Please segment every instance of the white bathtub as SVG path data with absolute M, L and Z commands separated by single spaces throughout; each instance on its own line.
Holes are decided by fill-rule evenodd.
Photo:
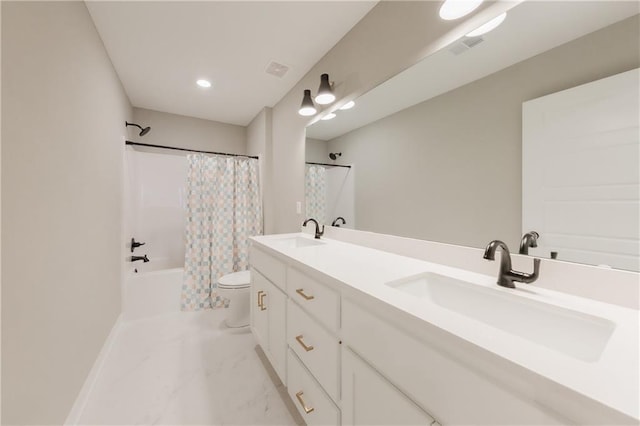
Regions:
M 131 271 L 126 281 L 124 291 L 124 321 L 130 321 L 180 311 L 180 300 L 183 277 L 183 267 L 176 268 L 155 270 L 152 269 L 163 266 L 161 264 L 151 265 L 155 262 L 149 262 L 148 266 L 138 266 L 138 273 Z

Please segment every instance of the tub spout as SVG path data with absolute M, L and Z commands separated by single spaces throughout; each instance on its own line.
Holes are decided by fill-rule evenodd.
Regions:
M 146 254 L 143 256 L 131 256 L 130 260 L 131 262 L 135 262 L 141 260 L 145 263 L 149 262 L 150 261 L 147 256 Z

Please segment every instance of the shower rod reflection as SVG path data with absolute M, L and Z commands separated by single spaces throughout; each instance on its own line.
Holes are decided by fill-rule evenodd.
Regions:
M 258 159 L 258 156 L 252 156 L 248 155 L 227 153 L 219 152 L 208 151 L 198 150 L 176 147 L 167 146 L 152 144 L 142 143 L 130 141 L 125 141 L 125 145 L 140 146 L 154 148 L 166 149 L 173 150 L 189 152 L 201 153 L 235 157 L 243 157 L 247 158 Z
M 305 162 L 305 164 L 312 165 L 317 165 L 331 167 L 336 167 L 351 168 L 351 166 L 349 165 L 347 165 L 331 164 L 325 163 L 309 162 Z

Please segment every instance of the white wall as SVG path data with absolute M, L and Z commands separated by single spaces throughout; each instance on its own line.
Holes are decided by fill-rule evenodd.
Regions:
M 145 127 L 151 126 L 151 131 L 144 136 L 139 137 L 139 129 L 129 126 L 129 140 L 143 143 L 186 148 L 227 153 L 246 154 L 246 127 L 162 112 L 139 108 L 133 108 L 133 117 L 130 121 Z
M 6 2 L 2 3 L 2 293 L 2 424 L 61 424 L 65 419 L 106 338 L 120 313 L 120 284 L 123 252 L 122 229 L 122 173 L 124 121 L 131 118 L 130 105 L 83 2 Z
M 310 138 L 306 138 L 305 145 L 305 161 L 309 162 L 330 163 L 328 155 L 329 153 L 328 149 L 328 145 L 326 141 Z
M 272 108 L 265 107 L 251 122 L 247 128 L 247 155 L 255 156 L 259 156 L 260 180 L 260 190 L 263 203 L 263 213 L 268 207 L 271 212 L 273 209 L 272 205 L 275 201 L 273 184 L 272 148 Z M 272 230 L 275 226 L 275 219 L 273 215 L 267 216 L 263 214 L 263 230 L 268 228 Z
M 326 174 L 327 180 L 327 217 L 325 222 L 328 226 L 338 217 L 343 217 L 347 223 L 339 226 L 353 229 L 357 229 L 355 215 L 355 200 L 354 196 L 355 184 L 355 168 L 329 167 Z
M 439 1 L 422 2 L 380 2 L 311 69 L 273 109 L 273 146 L 272 177 L 274 192 L 271 200 L 265 203 L 265 217 L 266 233 L 277 233 L 299 230 L 305 213 L 296 214 L 296 201 L 304 202 L 305 127 L 311 119 L 297 115 L 304 89 L 317 90 L 321 73 L 329 73 L 332 80 L 336 82 L 335 90 L 339 99 L 356 97 L 372 88 L 428 55 L 447 45 L 503 11 L 515 6 L 517 2 L 501 1 L 483 4 L 473 16 L 454 21 L 445 21 L 438 18 Z
M 353 131 L 329 142 L 329 151 L 342 151 L 341 161 L 355 164 L 358 171 L 355 190 L 357 229 L 482 248 L 491 239 L 503 239 L 512 249 L 518 246 L 521 233 L 521 178 L 522 102 L 635 68 L 640 65 L 638 15 L 573 41 L 462 87 Z

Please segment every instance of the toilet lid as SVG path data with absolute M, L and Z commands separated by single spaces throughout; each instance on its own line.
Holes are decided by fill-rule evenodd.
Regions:
M 250 271 L 239 271 L 241 272 L 236 272 L 225 275 L 218 280 L 218 287 L 225 288 L 239 288 L 248 287 L 250 284 Z

